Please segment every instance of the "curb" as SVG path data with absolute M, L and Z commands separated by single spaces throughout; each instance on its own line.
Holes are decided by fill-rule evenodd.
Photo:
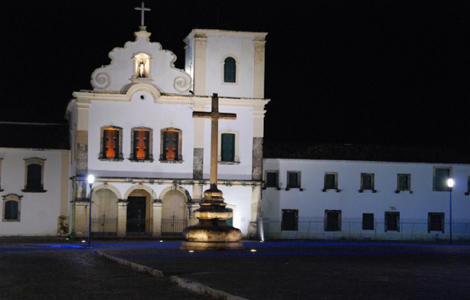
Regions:
M 164 276 L 163 272 L 159 270 L 154 269 L 138 264 L 116 257 L 102 252 L 103 251 L 96 250 L 92 250 L 95 252 L 100 255 L 105 257 L 105 258 L 109 259 L 118 263 L 129 267 L 134 270 L 141 272 L 149 273 L 151 275 L 159 278 L 163 278 Z
M 169 278 L 170 282 L 176 283 L 180 287 L 191 291 L 198 294 L 204 295 L 208 295 L 215 299 L 230 300 L 249 300 L 246 298 L 232 295 L 228 293 L 218 290 L 211 288 L 200 283 L 185 279 L 178 276 L 170 276 Z M 155 269 L 126 260 L 110 255 L 98 250 L 93 249 L 93 251 L 99 255 L 123 265 L 127 266 L 134 270 L 147 273 L 155 277 L 159 278 L 163 278 L 165 277 L 162 271 Z
M 192 281 L 176 276 L 169 276 L 170 281 L 175 283 L 179 286 L 186 289 L 190 290 L 198 294 L 202 294 L 209 295 L 214 299 L 233 300 L 249 300 L 246 298 L 232 295 L 228 293 L 218 290 L 209 287 L 204 285 L 197 282 Z

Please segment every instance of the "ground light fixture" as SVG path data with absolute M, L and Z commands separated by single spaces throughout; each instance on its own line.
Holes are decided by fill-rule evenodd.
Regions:
M 91 219 L 92 201 L 92 187 L 95 180 L 95 176 L 91 174 L 89 174 L 87 178 L 87 181 L 89 185 L 90 190 L 89 203 L 89 217 L 88 236 L 88 247 L 92 246 L 91 245 Z
M 453 188 L 455 183 L 454 179 L 450 178 L 447 181 L 447 185 L 449 188 L 449 243 L 451 246 L 453 242 L 452 241 L 452 188 Z

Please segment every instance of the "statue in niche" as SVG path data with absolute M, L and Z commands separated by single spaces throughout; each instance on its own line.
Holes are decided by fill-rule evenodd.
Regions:
M 145 66 L 143 61 L 141 60 L 139 64 L 139 77 L 142 78 L 146 77 L 145 74 Z

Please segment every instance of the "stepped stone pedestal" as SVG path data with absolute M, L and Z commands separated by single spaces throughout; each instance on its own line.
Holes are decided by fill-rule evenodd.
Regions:
M 199 221 L 196 225 L 188 227 L 183 231 L 183 236 L 186 241 L 182 242 L 181 250 L 215 250 L 238 249 L 244 247 L 240 241 L 243 235 L 240 230 L 231 226 L 227 225 L 226 220 L 232 217 L 233 213 L 225 208 L 226 204 L 223 198 L 223 194 L 215 185 L 211 185 L 210 189 L 205 191 L 201 204 L 201 208 L 195 211 L 195 215 Z

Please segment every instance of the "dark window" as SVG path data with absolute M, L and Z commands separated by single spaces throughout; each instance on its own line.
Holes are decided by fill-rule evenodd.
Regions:
M 235 59 L 231 57 L 227 57 L 224 61 L 224 82 L 231 83 L 235 83 L 236 81 L 236 63 Z
M 225 162 L 233 162 L 235 157 L 235 134 L 223 133 L 221 136 L 221 160 Z
M 5 204 L 5 210 L 4 219 L 7 220 L 18 220 L 19 213 L 18 210 L 18 202 L 16 201 L 7 201 Z
M 116 129 L 104 129 L 103 132 L 103 151 L 102 149 L 103 157 L 101 158 L 114 158 L 118 159 L 120 156 L 120 130 Z
M 374 174 L 366 173 L 362 173 L 361 176 L 361 190 L 374 190 Z
M 435 231 L 441 231 L 443 234 L 444 232 L 444 227 L 445 217 L 444 213 L 428 213 L 428 232 Z
M 27 183 L 26 190 L 32 192 L 38 191 L 42 191 L 43 189 L 41 181 L 42 177 L 42 166 L 38 164 L 31 164 L 27 166 Z
M 330 189 L 337 189 L 337 179 L 336 174 L 328 173 L 326 173 L 324 179 L 324 188 L 325 190 Z
M 374 214 L 370 213 L 363 213 L 362 224 L 362 230 L 374 230 Z
M 435 191 L 450 191 L 450 189 L 447 185 L 447 179 L 451 178 L 451 169 L 449 168 L 434 168 L 433 189 Z
M 300 188 L 300 173 L 298 172 L 287 172 L 287 187 L 290 188 Z
M 297 231 L 298 229 L 298 210 L 290 209 L 283 209 L 282 212 L 282 217 L 281 230 L 288 231 Z
M 325 210 L 325 231 L 341 231 L 341 210 Z
M 134 130 L 134 139 L 133 143 L 134 147 L 134 159 L 137 160 L 148 160 L 150 157 L 150 153 L 149 141 L 150 133 L 148 130 L 142 129 L 136 129 L 138 130 Z
M 268 172 L 270 171 L 266 172 L 266 187 L 278 187 L 278 172 Z
M 175 131 L 164 131 L 163 136 L 163 152 L 164 150 L 163 159 L 166 160 L 179 160 L 179 151 L 178 147 L 179 139 L 179 132 Z
M 400 191 L 408 191 L 412 188 L 410 186 L 411 184 L 411 175 L 409 174 L 398 174 L 397 177 L 397 190 Z
M 400 213 L 398 212 L 385 212 L 385 231 L 400 231 L 399 221 L 400 217 Z

